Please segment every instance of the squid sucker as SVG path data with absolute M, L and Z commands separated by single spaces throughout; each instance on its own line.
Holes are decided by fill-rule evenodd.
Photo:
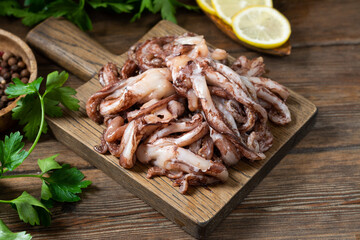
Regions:
M 286 104 L 289 92 L 284 86 L 264 76 L 265 66 L 262 56 L 251 60 L 241 55 L 232 65 L 228 65 L 228 55 L 225 50 L 209 48 L 203 36 L 187 33 L 179 36 L 156 37 L 131 47 L 128 53 L 128 59 L 121 68 L 110 62 L 99 70 L 99 82 L 102 88 L 88 99 L 86 109 L 88 116 L 95 122 L 106 126 L 100 140 L 100 145 L 93 148 L 103 155 L 108 152 L 118 158 L 121 166 L 128 169 L 133 167 L 137 161 L 150 166 L 146 177 L 165 176 L 172 180 L 174 186 L 178 186 L 181 193 L 185 194 L 190 186 L 208 185 L 224 182 L 229 178 L 228 167 L 237 164 L 239 160 L 248 161 L 262 160 L 266 158 L 265 152 L 271 147 L 274 140 L 267 121 L 280 125 L 285 125 L 291 121 L 291 114 Z

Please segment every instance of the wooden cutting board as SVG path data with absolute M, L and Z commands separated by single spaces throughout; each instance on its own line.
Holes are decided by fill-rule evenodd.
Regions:
M 285 126 L 279 126 L 271 125 L 271 130 L 274 135 L 274 143 L 272 148 L 266 152 L 267 159 L 255 162 L 241 161 L 235 166 L 229 169 L 229 178 L 226 183 L 207 187 L 191 187 L 186 195 L 180 194 L 177 188 L 172 187 L 172 182 L 165 177 L 157 177 L 153 179 L 146 179 L 147 166 L 137 163 L 134 168 L 127 170 L 119 166 L 118 159 L 110 155 L 102 155 L 93 150 L 94 146 L 100 143 L 99 139 L 104 127 L 96 124 L 87 117 L 85 110 L 85 104 L 90 95 L 100 89 L 100 85 L 97 79 L 97 71 L 108 62 L 113 62 L 122 65 L 127 58 L 126 54 L 119 56 L 113 55 L 66 20 L 60 19 L 48 19 L 28 33 L 27 40 L 31 45 L 39 49 L 47 56 L 71 72 L 87 82 L 77 89 L 81 107 L 79 112 L 66 111 L 62 118 L 47 119 L 57 139 L 79 155 L 104 172 L 128 190 L 142 199 L 158 211 L 192 235 L 196 237 L 202 237 L 208 235 L 222 219 L 228 215 L 285 155 L 309 130 L 314 122 L 317 109 L 313 103 L 292 91 L 287 103 L 292 115 L 292 122 Z M 178 35 L 187 31 L 169 21 L 161 21 L 144 36 L 141 40 L 156 36 Z

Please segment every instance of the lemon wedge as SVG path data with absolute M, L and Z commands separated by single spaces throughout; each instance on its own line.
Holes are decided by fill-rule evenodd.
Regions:
M 271 7 L 273 6 L 272 1 L 273 0 L 212 0 L 212 5 L 214 8 L 218 17 L 228 24 L 231 25 L 232 21 L 232 17 L 236 14 L 241 10 L 247 7 L 257 5 L 261 5 Z
M 213 15 L 217 14 L 216 13 L 215 10 L 212 6 L 211 0 L 196 0 L 197 3 L 202 10 Z
M 289 38 L 291 33 L 291 29 L 290 24 L 286 17 L 278 11 L 274 9 L 269 7 L 259 6 L 255 6 L 246 8 L 237 13 L 232 19 L 232 24 L 233 30 L 237 37 L 242 41 L 250 45 L 260 48 L 266 49 L 270 49 L 278 47 L 284 44 Z

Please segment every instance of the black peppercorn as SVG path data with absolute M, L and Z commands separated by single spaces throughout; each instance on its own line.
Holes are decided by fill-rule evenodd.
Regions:
M 2 68 L 0 72 L 1 77 L 2 76 L 7 72 L 8 72 L 8 69 L 4 68 Z
M 23 61 L 19 61 L 17 64 L 17 66 L 21 69 L 25 68 L 26 65 L 25 64 Z
M 5 62 L 6 61 L 11 57 L 12 57 L 12 54 L 9 52 L 4 52 L 2 56 L 2 58 Z
M 27 82 L 28 84 L 29 79 L 25 77 L 21 78 L 21 81 L 26 84 Z
M 11 66 L 17 64 L 17 59 L 15 57 L 11 57 L 8 61 L 8 64 Z
M 23 77 L 29 77 L 30 75 L 29 71 L 27 69 L 23 69 L 20 74 L 22 78 Z
M 6 95 L 2 95 L 4 96 L 1 96 L 0 101 L 3 102 L 7 102 L 8 100 L 7 96 Z
M 10 73 L 8 72 L 6 72 L 3 76 L 4 79 L 6 80 L 10 78 Z
M 6 61 L 2 61 L 0 65 L 2 68 L 6 68 L 8 65 Z
M 13 73 L 11 77 L 11 79 L 18 78 L 20 78 L 20 75 L 17 73 Z
M 14 99 L 8 99 L 5 91 L 10 84 L 11 84 L 13 79 L 17 78 L 21 80 L 25 84 L 29 82 L 30 73 L 27 69 L 27 67 L 25 63 L 20 56 L 15 55 L 10 52 L 4 52 L 0 51 L 0 109 L 10 105 L 14 102 Z
M 17 72 L 19 69 L 20 68 L 16 65 L 12 65 L 10 69 L 11 69 L 12 72 Z

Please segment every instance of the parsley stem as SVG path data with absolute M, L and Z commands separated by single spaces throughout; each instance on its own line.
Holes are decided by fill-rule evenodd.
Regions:
M 1 172 L 0 176 L 7 172 L 9 170 L 7 168 L 3 168 L 1 165 Z
M 12 201 L 11 200 L 9 201 L 4 200 L 0 200 L 0 203 L 11 203 Z
M 40 100 L 41 106 L 41 120 L 39 130 L 36 138 L 28 152 L 28 155 L 30 155 L 30 154 L 33 150 L 37 144 L 43 131 L 44 122 L 45 120 L 45 115 L 44 102 L 43 98 L 39 92 L 37 92 L 38 95 Z
M 0 179 L 10 178 L 14 178 L 27 177 L 31 177 L 42 178 L 42 175 L 37 175 L 23 174 L 24 175 L 18 174 L 20 175 L 12 175 L 0 176 Z

